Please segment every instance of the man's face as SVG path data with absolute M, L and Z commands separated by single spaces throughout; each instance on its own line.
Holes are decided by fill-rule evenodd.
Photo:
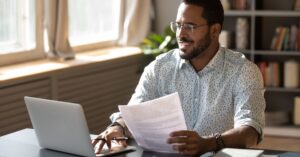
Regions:
M 207 49 L 211 42 L 211 40 L 209 30 L 209 25 L 208 27 L 207 22 L 202 16 L 203 8 L 198 6 L 185 4 L 186 3 L 182 3 L 179 7 L 176 22 L 177 23 L 181 25 L 189 24 L 195 26 L 193 30 L 190 29 L 184 26 L 177 30 L 176 35 L 179 47 L 180 51 L 181 49 L 180 56 L 181 58 L 189 60 L 193 59 L 199 56 L 203 53 L 203 51 Z

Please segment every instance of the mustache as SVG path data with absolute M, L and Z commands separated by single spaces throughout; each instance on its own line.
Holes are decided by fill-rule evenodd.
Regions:
M 182 38 L 178 38 L 178 42 L 191 42 L 194 41 L 185 37 L 180 37 Z

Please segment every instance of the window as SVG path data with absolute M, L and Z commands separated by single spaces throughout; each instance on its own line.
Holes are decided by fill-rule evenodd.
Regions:
M 22 50 L 26 50 L 31 49 L 35 47 L 35 19 L 34 5 L 33 0 L 25 0 L 20 1 L 16 0 L 2 0 L 0 3 L 0 20 L 1 18 L 0 25 L 1 26 L 0 33 L 0 52 L 1 54 L 5 53 L 14 52 Z
M 46 58 L 46 52 L 48 56 L 62 57 L 75 55 L 73 52 L 91 50 L 103 47 L 117 45 L 118 41 L 124 38 L 124 44 L 130 39 L 135 42 L 144 37 L 146 30 L 148 20 L 146 18 L 149 10 L 150 2 L 146 1 L 140 4 L 136 1 L 125 7 L 125 2 L 122 0 L 61 0 L 57 1 L 49 0 L 0 0 L 0 66 L 7 64 L 12 64 L 40 58 Z M 145 19 L 140 30 L 140 26 L 138 32 L 134 31 L 128 31 L 128 28 L 136 28 L 136 25 L 140 25 L 140 18 Z
M 93 44 L 97 43 L 97 45 L 102 42 L 106 41 L 106 45 L 108 41 L 116 41 L 119 37 L 121 8 L 121 0 L 88 0 L 90 1 L 82 0 L 72 0 L 68 2 L 69 8 L 69 38 L 70 42 L 73 47 L 89 44 Z
M 40 2 L 33 0 L 1 0 L 0 3 L 0 65 L 11 63 L 12 59 L 16 62 L 25 60 L 29 58 L 36 58 L 42 55 L 41 51 L 37 55 L 37 49 L 42 47 L 36 42 L 38 38 L 37 35 L 39 29 L 36 27 L 39 27 L 37 20 L 41 17 L 37 16 L 37 12 L 36 6 Z

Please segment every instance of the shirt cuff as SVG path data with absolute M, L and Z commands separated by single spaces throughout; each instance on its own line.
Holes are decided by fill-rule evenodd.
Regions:
M 119 112 L 115 112 L 117 113 L 113 113 L 110 117 L 110 119 L 112 123 L 116 121 L 117 119 L 121 118 L 121 113 Z

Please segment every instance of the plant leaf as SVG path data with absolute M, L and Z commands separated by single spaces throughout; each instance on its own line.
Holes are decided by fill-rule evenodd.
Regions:
M 161 50 L 165 49 L 172 39 L 171 36 L 166 36 L 164 41 L 160 44 L 159 49 Z
M 157 42 L 158 45 L 164 41 L 164 37 L 158 34 L 151 34 L 149 37 L 150 40 Z

